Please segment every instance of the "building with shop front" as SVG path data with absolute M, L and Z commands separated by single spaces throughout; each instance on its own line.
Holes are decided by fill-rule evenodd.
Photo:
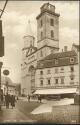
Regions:
M 11 79 L 8 77 L 2 76 L 1 79 L 1 88 L 4 95 L 8 94 L 7 93 L 11 95 L 14 95 L 19 96 L 20 94 L 21 88 L 20 90 L 21 86 L 19 83 L 13 83 Z
M 67 46 L 64 47 L 64 51 L 60 52 L 59 49 L 59 17 L 60 15 L 55 12 L 55 6 L 48 3 L 44 3 L 40 9 L 40 14 L 36 17 L 37 21 L 37 47 L 35 47 L 35 38 L 32 34 L 31 28 L 30 25 L 30 21 L 27 30 L 28 31 L 24 37 L 24 46 L 22 50 L 22 57 L 23 57 L 21 66 L 22 76 L 22 85 L 21 83 L 22 94 L 26 95 L 34 92 L 34 94 L 54 94 L 71 93 L 75 93 L 76 91 L 76 89 L 79 85 L 79 46 L 74 44 L 73 43 L 72 47 L 70 51 L 67 50 Z

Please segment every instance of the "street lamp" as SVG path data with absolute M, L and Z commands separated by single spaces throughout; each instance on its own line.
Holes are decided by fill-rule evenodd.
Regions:
M 4 63 L 0 62 L 0 112 L 1 110 L 1 69 L 3 64 Z

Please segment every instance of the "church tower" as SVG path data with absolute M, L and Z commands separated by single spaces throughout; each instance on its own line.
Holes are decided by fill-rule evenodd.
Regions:
M 24 46 L 22 50 L 23 52 L 23 60 L 25 60 L 27 55 L 31 53 L 32 51 L 31 52 L 30 47 L 33 46 L 34 48 L 35 36 L 34 38 L 33 33 L 31 27 L 30 21 L 28 21 L 27 29 L 26 33 L 23 38 L 24 42 Z
M 42 4 L 44 5 L 40 8 L 41 10 L 40 14 L 36 17 L 37 21 L 37 41 L 38 49 L 42 48 L 43 46 L 47 46 L 52 47 L 57 50 L 59 49 L 59 17 L 60 15 L 56 13 L 55 12 L 55 6 L 52 5 L 48 3 L 44 3 L 46 4 Z

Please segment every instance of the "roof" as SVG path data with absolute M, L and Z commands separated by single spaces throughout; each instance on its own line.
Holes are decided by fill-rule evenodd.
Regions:
M 60 66 L 64 66 L 68 65 L 77 64 L 77 55 L 75 51 L 68 51 L 66 52 L 62 52 L 53 54 L 53 53 L 49 55 L 42 60 L 39 61 L 37 65 L 37 69 L 46 68 L 48 68 Z M 74 61 L 72 64 L 70 61 L 70 57 L 74 57 Z M 55 61 L 57 58 L 58 62 L 56 65 Z
M 47 60 L 59 58 L 69 57 L 74 56 L 76 56 L 76 52 L 74 51 L 69 51 L 65 52 L 61 52 L 52 54 L 54 53 L 52 53 L 43 59 Z
M 73 44 L 74 47 L 77 48 L 78 51 L 80 51 L 80 45 Z
M 36 94 L 47 95 L 51 95 L 54 94 L 52 95 L 61 94 L 74 93 L 76 93 L 76 89 L 78 88 L 57 88 L 53 89 L 45 89 L 37 90 L 33 93 Z

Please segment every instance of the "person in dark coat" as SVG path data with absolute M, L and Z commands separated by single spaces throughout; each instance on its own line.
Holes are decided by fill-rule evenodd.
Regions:
M 41 104 L 41 99 L 42 101 L 40 94 L 38 97 L 38 100 Z
M 11 102 L 12 110 L 14 106 L 15 108 L 15 97 L 16 96 L 12 95 L 10 101 L 11 99 Z
M 28 102 L 30 102 L 30 95 L 28 95 Z
M 6 108 L 9 108 L 9 103 L 10 97 L 9 99 L 9 95 L 8 92 L 5 96 L 5 100 Z

